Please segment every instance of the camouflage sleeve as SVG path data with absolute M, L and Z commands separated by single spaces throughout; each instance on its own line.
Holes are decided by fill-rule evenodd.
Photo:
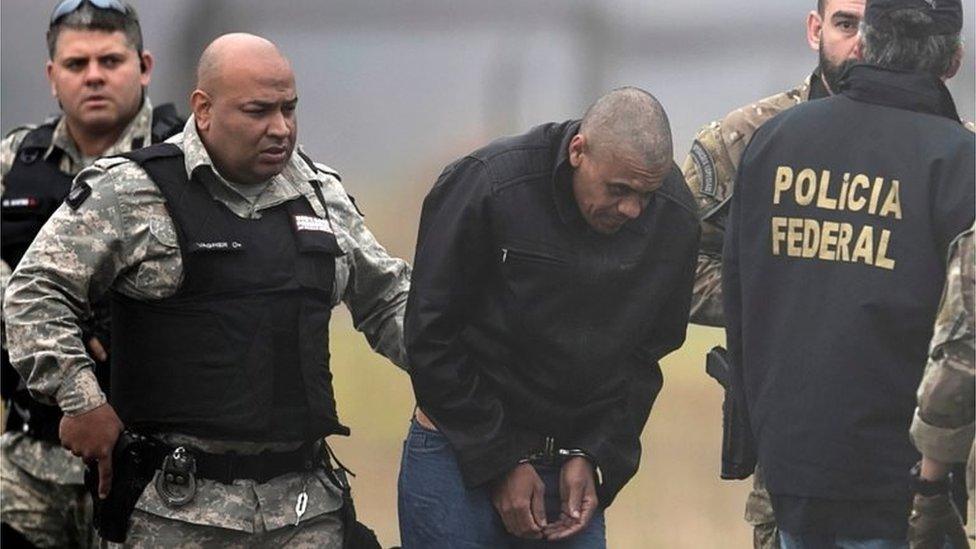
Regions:
M 135 164 L 117 159 L 102 159 L 79 174 L 67 199 L 44 226 L 10 278 L 4 311 L 11 362 L 24 379 L 33 395 L 44 402 L 55 402 L 66 414 L 74 415 L 91 410 L 104 402 L 106 398 L 98 385 L 81 337 L 80 321 L 91 314 L 91 305 L 114 284 L 130 294 L 137 294 L 123 284 L 115 284 L 120 272 L 131 273 L 133 279 L 155 287 L 160 286 L 159 269 L 154 267 L 170 248 L 148 235 L 162 234 L 176 246 L 171 220 L 165 216 L 166 227 L 159 228 L 155 216 L 163 207 L 157 188 Z M 147 257 L 157 261 L 143 263 Z
M 343 247 L 347 252 L 350 270 L 342 298 L 351 312 L 356 329 L 364 334 L 373 349 L 404 369 L 408 368 L 403 336 L 403 319 L 409 287 L 410 267 L 404 260 L 391 256 L 366 226 L 363 218 L 337 181 L 330 178 L 332 192 L 329 193 L 330 215 L 334 215 L 345 242 Z
M 976 390 L 976 357 L 973 303 L 976 282 L 973 234 L 971 229 L 955 240 L 951 249 L 947 272 L 947 279 L 930 349 L 930 355 L 918 393 L 918 405 L 911 427 L 911 436 L 916 446 L 925 456 L 947 463 L 965 462 L 973 445 Z
M 0 260 L 0 296 L 5 295 L 11 273 L 11 269 L 5 261 Z M 5 324 L 0 320 L 0 344 L 2 344 L 2 348 L 6 350 L 6 339 L 5 332 L 6 334 Z M 0 300 L 0 319 L 2 318 L 2 313 L 3 309 L 2 304 L 2 300 Z
M 727 206 L 735 171 L 733 162 L 723 140 L 721 123 L 713 122 L 698 133 L 683 167 L 684 176 L 697 202 L 702 220 L 702 235 L 697 264 L 690 319 L 694 323 L 712 326 L 723 326 L 721 282 L 721 259 Z

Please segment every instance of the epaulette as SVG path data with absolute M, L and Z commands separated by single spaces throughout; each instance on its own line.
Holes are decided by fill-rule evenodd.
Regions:
M 337 180 L 341 182 L 342 179 L 339 172 L 328 166 L 320 163 L 314 163 L 315 170 L 319 172 L 324 173 L 333 177 Z
M 342 180 L 340 174 L 332 168 L 324 164 L 314 162 L 300 147 L 296 147 L 296 152 L 314 171 L 328 175 L 334 178 L 341 183 Z M 361 217 L 365 218 L 365 215 L 359 207 L 354 197 L 343 189 L 347 197 L 355 210 Z
M 317 163 L 303 150 L 301 146 L 296 147 L 296 152 L 303 161 L 314 171 L 326 174 L 333 177 L 341 182 L 341 176 L 337 171 L 321 163 Z
M 100 168 L 105 170 L 109 170 L 115 167 L 125 163 L 127 159 L 121 156 L 111 156 L 109 157 L 104 157 L 97 160 L 94 165 Z
M 174 144 L 168 143 L 159 143 L 147 147 L 120 154 L 120 157 L 132 160 L 141 165 L 148 161 L 159 158 L 167 158 L 184 154 L 182 150 Z

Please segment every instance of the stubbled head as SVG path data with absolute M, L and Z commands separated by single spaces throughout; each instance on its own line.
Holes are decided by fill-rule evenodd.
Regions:
M 234 33 L 221 36 L 208 45 L 201 56 L 197 71 L 197 88 L 191 95 L 191 105 L 198 132 L 216 168 L 223 176 L 236 183 L 249 184 L 264 182 L 281 172 L 287 164 L 295 147 L 297 131 L 296 107 L 297 99 L 294 75 L 289 62 L 273 43 L 261 37 L 244 33 Z
M 660 188 L 671 170 L 673 149 L 669 121 L 662 105 L 650 93 L 635 87 L 623 87 L 612 91 L 597 100 L 587 111 L 582 121 L 579 133 L 572 138 L 569 145 L 569 159 L 573 169 L 573 191 L 578 207 L 589 226 L 599 233 L 614 234 L 628 221 L 639 217 L 649 202 L 653 193 Z
M 810 47 L 818 52 L 820 70 L 823 81 L 832 93 L 837 91 L 840 78 L 848 66 L 858 61 L 857 57 L 858 29 L 865 12 L 865 0 L 818 0 L 817 9 L 807 15 L 807 39 Z
M 87 1 L 65 0 L 55 7 L 47 34 L 49 57 L 46 68 L 52 94 L 58 100 L 71 130 L 95 135 L 120 131 L 129 123 L 138 112 L 143 100 L 144 90 L 149 85 L 153 62 L 151 54 L 143 49 L 142 36 L 137 15 L 133 7 L 117 1 L 102 9 Z

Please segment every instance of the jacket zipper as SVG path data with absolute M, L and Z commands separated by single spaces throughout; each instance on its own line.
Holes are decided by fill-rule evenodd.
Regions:
M 506 263 L 511 259 L 522 259 L 528 261 L 547 263 L 557 265 L 568 265 L 568 261 L 564 259 L 543 253 L 537 252 L 532 252 L 511 248 L 501 248 L 502 255 L 501 262 Z

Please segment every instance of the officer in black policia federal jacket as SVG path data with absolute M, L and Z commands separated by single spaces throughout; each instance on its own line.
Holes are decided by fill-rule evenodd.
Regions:
M 908 547 L 905 539 L 910 503 L 908 472 L 919 456 L 907 436 L 945 274 L 945 259 L 949 243 L 972 224 L 974 216 L 974 135 L 963 127 L 943 81 L 958 69 L 962 11 L 959 1 L 872 0 L 867 3 L 857 63 L 846 71 L 837 96 L 796 106 L 768 122 L 756 134 L 745 153 L 736 180 L 723 256 L 725 309 L 735 391 L 747 409 L 759 460 L 763 464 L 783 547 L 809 547 L 812 542 L 847 547 L 848 540 L 878 540 L 878 547 Z

